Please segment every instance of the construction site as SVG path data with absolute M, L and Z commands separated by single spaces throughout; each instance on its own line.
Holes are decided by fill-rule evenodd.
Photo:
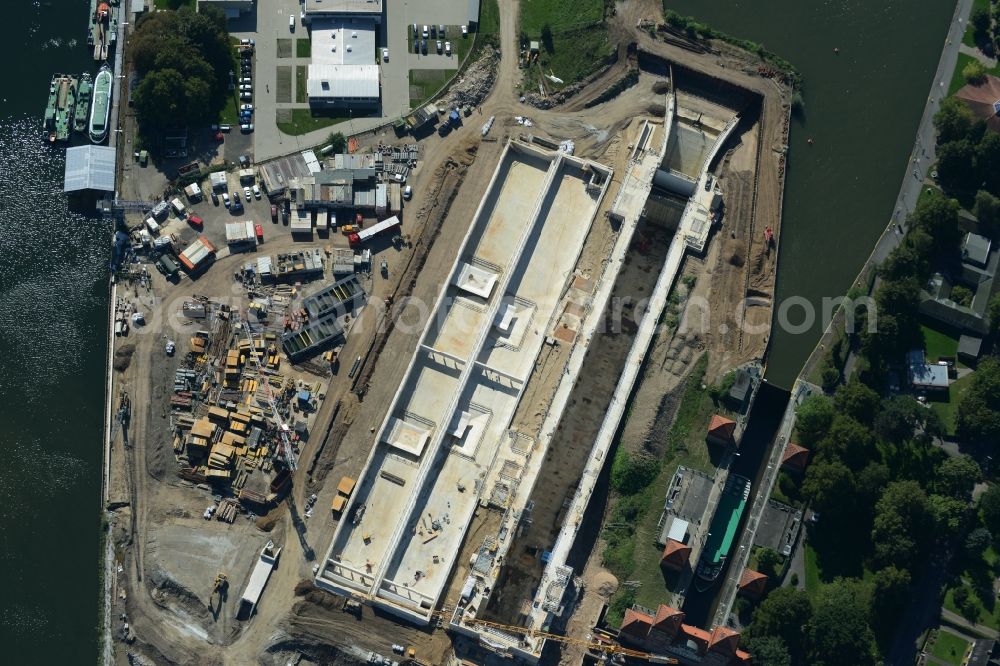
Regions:
M 118 287 L 119 319 L 134 322 L 132 335 L 113 337 L 107 491 L 113 568 L 108 579 L 116 663 L 577 663 L 601 656 L 652 663 L 746 663 L 737 632 L 722 626 L 689 627 L 670 590 L 641 638 L 594 631 L 614 589 L 596 546 L 608 504 L 608 468 L 617 448 L 648 440 L 672 414 L 695 360 L 708 352 L 707 382 L 744 363 L 765 361 L 780 233 L 790 89 L 734 48 L 699 52 L 635 27 L 660 11 L 651 3 L 628 3 L 609 26 L 621 56 L 561 106 L 542 111 L 521 103 L 516 94 L 515 3 L 501 3 L 501 56 L 481 112 L 491 127 L 423 137 L 400 238 L 363 251 L 332 235 L 313 244 L 273 226 L 267 254 L 218 252 L 208 268 L 173 282 L 153 272 Z M 586 105 L 630 70 L 639 82 L 595 106 Z M 393 143 L 383 132 L 353 138 L 361 155 Z M 725 473 L 702 484 L 725 484 Z

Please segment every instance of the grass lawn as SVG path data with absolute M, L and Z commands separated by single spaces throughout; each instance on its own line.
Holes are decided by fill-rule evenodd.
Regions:
M 564 81 L 563 85 L 546 81 L 546 87 L 557 89 L 581 80 L 599 68 L 614 49 L 607 39 L 607 30 L 603 20 L 604 0 L 523 0 L 520 9 L 520 31 L 530 40 L 541 40 L 543 27 L 548 26 L 552 34 L 551 44 L 542 43 L 537 64 L 525 70 L 522 85 L 523 90 L 537 92 L 539 82 L 543 76 L 553 74 Z
M 974 57 L 964 53 L 959 53 L 956 64 L 949 87 L 948 93 L 949 97 L 966 84 L 962 72 L 965 66 L 970 62 L 975 60 Z M 991 69 L 987 68 L 987 73 L 1000 77 L 1000 65 L 997 66 Z
M 306 76 L 307 70 L 306 66 L 296 66 L 296 72 L 295 76 L 296 80 L 295 89 L 295 99 L 297 103 L 305 103 L 307 100 L 307 89 Z
M 275 101 L 279 103 L 292 103 L 292 66 L 276 66 L 276 84 Z
M 498 34 L 500 27 L 498 0 L 486 0 L 480 3 L 480 20 L 476 28 L 478 36 L 490 37 Z M 524 3 L 521 6 L 522 17 L 524 10 Z
M 301 58 L 307 58 L 311 57 L 311 39 L 308 37 L 296 39 L 296 57 Z
M 549 26 L 554 34 L 597 23 L 603 20 L 604 0 L 522 0 L 520 7 L 520 29 L 532 39 L 539 39 L 544 25 Z
M 961 666 L 966 650 L 971 646 L 968 641 L 948 631 L 940 630 L 931 649 L 931 654 L 936 657 L 948 663 L 957 666 Z
M 957 408 L 961 398 L 968 389 L 972 380 L 973 372 L 952 382 L 949 387 L 948 400 L 945 402 L 929 401 L 930 406 L 938 415 L 941 420 L 947 435 L 951 436 L 955 436 Z
M 559 84 L 546 79 L 545 84 L 548 89 L 558 89 L 583 79 L 601 67 L 613 50 L 613 46 L 609 43 L 604 25 L 598 25 L 553 35 L 552 52 L 542 47 L 537 63 L 524 70 L 522 90 L 537 92 L 540 78 L 551 73 L 564 82 Z
M 234 95 L 230 94 L 227 98 L 226 104 L 220 112 L 219 120 L 219 124 L 224 124 L 237 125 L 239 116 L 238 109 L 238 100 Z
M 277 38 L 277 45 L 276 58 L 290 58 L 292 55 L 292 39 L 284 38 Z
M 959 335 L 941 328 L 928 325 L 922 325 L 921 328 L 925 345 L 926 355 L 930 362 L 934 362 L 940 357 L 956 357 L 959 339 Z
M 805 579 L 804 583 L 806 592 L 812 599 L 817 593 L 822 583 L 822 574 L 818 562 L 818 557 L 814 548 L 808 543 L 804 544 L 805 549 L 804 556 Z
M 433 70 L 415 69 L 409 71 L 409 91 L 411 108 L 416 108 L 431 100 L 448 80 L 454 75 L 457 70 L 450 69 L 446 70 Z
M 711 463 L 707 444 L 705 440 L 709 415 L 713 410 L 708 391 L 701 386 L 708 359 L 706 353 L 695 364 L 682 397 L 680 406 L 668 436 L 668 450 L 661 463 L 657 477 L 645 490 L 627 499 L 640 509 L 634 523 L 634 532 L 613 555 L 616 562 L 623 563 L 628 571 L 617 571 L 621 580 L 636 580 L 641 584 L 634 590 L 622 587 L 616 597 L 622 597 L 617 604 L 612 604 L 608 621 L 613 627 L 621 623 L 620 614 L 627 605 L 623 599 L 626 594 L 636 603 L 653 608 L 664 601 L 667 595 L 667 580 L 660 565 L 662 550 L 655 545 L 658 537 L 658 526 L 666 493 L 678 465 L 682 465 L 714 474 L 715 468 Z M 605 557 L 612 553 L 606 550 Z M 622 502 L 620 497 L 615 501 Z
M 350 115 L 346 111 L 333 114 L 313 115 L 311 109 L 280 109 L 276 111 L 276 123 L 279 130 L 285 134 L 294 135 L 299 135 L 327 127 L 349 119 Z
M 965 557 L 962 562 L 958 562 L 956 568 L 962 568 L 958 575 L 954 584 L 946 591 L 944 603 L 945 608 L 964 617 L 965 615 L 954 600 L 954 590 L 965 585 L 969 592 L 970 605 L 974 607 L 978 616 L 974 619 L 977 623 L 1000 631 L 1000 606 L 993 591 L 993 582 L 1000 573 L 1000 554 L 992 545 L 985 550 L 981 557 L 974 560 Z
M 961 41 L 967 46 L 972 47 L 977 47 L 974 37 L 975 28 L 969 23 Z M 990 0 L 973 0 L 972 11 L 970 14 L 980 8 L 988 10 L 990 9 Z

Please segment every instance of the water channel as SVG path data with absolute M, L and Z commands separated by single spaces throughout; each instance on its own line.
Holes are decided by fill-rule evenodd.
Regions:
M 804 110 L 793 118 L 782 225 L 776 302 L 780 316 L 783 303 L 792 325 L 803 324 L 803 308 L 793 303 L 806 299 L 819 315 L 822 298 L 844 295 L 890 219 L 955 5 L 949 0 L 713 0 L 670 0 L 668 8 L 737 37 L 754 40 L 794 64 L 804 76 Z M 789 388 L 822 332 L 820 319 L 800 333 L 780 326 L 780 317 L 772 335 L 767 372 L 768 381 Z

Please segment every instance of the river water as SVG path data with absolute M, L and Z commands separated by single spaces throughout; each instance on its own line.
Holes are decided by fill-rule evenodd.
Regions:
M 780 246 L 776 302 L 796 331 L 778 321 L 773 332 L 767 370 L 768 380 L 789 388 L 822 333 L 821 299 L 845 294 L 889 221 L 956 3 L 948 0 L 670 0 L 670 8 L 732 35 L 761 43 L 796 66 L 804 77 L 804 113 L 793 116 Z M 800 297 L 809 301 L 817 315 L 814 325 L 806 327 Z
M 107 264 L 110 254 L 110 228 L 102 222 L 69 212 L 62 188 L 65 149 L 43 145 L 41 126 L 49 81 L 53 72 L 96 72 L 86 47 L 88 0 L 47 0 L 3 3 L 7 49 L 6 84 L 0 94 L 0 348 L 0 444 L 4 449 L 0 468 L 0 645 L 5 646 L 5 663 L 46 664 L 95 664 L 98 642 L 101 439 L 104 398 L 103 374 L 106 354 Z

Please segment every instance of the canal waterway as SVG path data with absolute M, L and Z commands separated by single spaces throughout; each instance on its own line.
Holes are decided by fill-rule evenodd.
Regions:
M 778 268 L 776 311 L 787 308 L 788 320 L 795 325 L 803 324 L 803 308 L 791 297 L 803 297 L 821 314 L 821 299 L 845 294 L 889 221 L 900 186 L 955 5 L 952 0 L 670 0 L 669 8 L 734 36 L 755 41 L 794 64 L 804 76 L 804 112 L 793 116 Z M 789 388 L 823 332 L 820 318 L 804 330 L 790 331 L 776 320 L 768 359 L 767 378 L 775 383 Z
M 4 589 L 0 595 L 0 644 L 4 645 L 7 663 L 42 664 L 89 664 L 98 659 L 101 442 L 107 325 L 107 264 L 110 257 L 110 228 L 102 222 L 70 212 L 62 188 L 65 149 L 43 145 L 42 122 L 49 80 L 54 72 L 97 72 L 86 46 L 88 0 L 45 0 L 5 3 L 7 84 L 0 93 L 0 324 L 0 533 L 0 564 Z

